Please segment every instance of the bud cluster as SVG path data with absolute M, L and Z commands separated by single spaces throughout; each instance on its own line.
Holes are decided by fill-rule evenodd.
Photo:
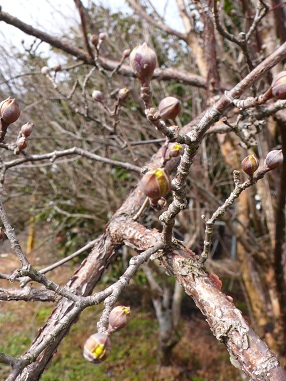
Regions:
M 110 334 L 126 326 L 130 319 L 130 307 L 122 306 L 116 306 L 111 312 L 109 316 L 109 323 L 108 330 L 104 333 L 96 333 L 91 335 L 86 341 L 84 345 L 83 354 L 86 359 L 91 362 L 95 364 L 101 363 L 103 361 L 107 358 L 111 349 L 111 341 L 109 337 Z

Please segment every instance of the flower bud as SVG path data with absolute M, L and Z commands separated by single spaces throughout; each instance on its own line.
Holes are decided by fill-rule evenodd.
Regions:
M 141 82 L 143 87 L 148 87 L 157 65 L 157 57 L 155 51 L 148 47 L 145 41 L 143 44 L 135 47 L 130 54 L 130 64 L 133 71 Z
M 181 111 L 181 105 L 180 101 L 177 98 L 173 97 L 167 97 L 160 101 L 158 108 L 159 112 L 159 113 L 162 119 L 170 119 L 174 120 L 179 114 Z
M 123 88 L 119 90 L 118 94 L 118 98 L 121 102 L 122 101 L 128 98 L 129 94 L 129 89 L 127 88 Z
M 18 153 L 24 150 L 27 146 L 27 144 L 26 137 L 23 136 L 19 138 L 16 143 L 17 147 L 17 153 Z
M 282 150 L 271 150 L 267 155 L 264 162 L 265 166 L 272 170 L 273 169 L 277 168 L 279 165 L 283 163 L 283 155 Z
M 183 152 L 183 148 L 181 144 L 177 143 L 173 143 L 169 144 L 165 157 L 168 160 L 173 157 L 176 157 Z
M 95 46 L 97 46 L 98 42 L 98 36 L 94 34 L 93 34 L 90 39 L 90 42 Z
M 50 68 L 46 66 L 44 66 L 43 68 L 42 66 L 41 73 L 44 75 L 48 75 L 50 71 Z
M 125 49 L 122 54 L 122 55 L 124 59 L 129 57 L 131 52 L 131 49 Z
M 116 306 L 118 307 L 113 308 L 110 314 L 109 319 L 109 323 L 108 332 L 111 333 L 120 329 L 126 326 L 128 323 L 130 319 L 130 307 L 120 306 Z
M 10 124 L 15 122 L 19 117 L 21 112 L 19 106 L 15 100 L 10 97 L 8 97 L 8 98 L 0 103 L 0 115 L 3 120 L 6 124 Z
M 255 155 L 249 155 L 242 161 L 241 166 L 243 170 L 247 175 L 252 176 L 253 176 L 254 172 L 258 169 L 259 165 L 259 162 Z
M 274 78 L 271 85 L 272 93 L 273 96 L 279 99 L 286 99 L 286 71 L 282 71 L 276 76 Z
M 93 363 L 98 363 L 105 360 L 108 356 L 109 352 L 111 348 L 111 342 L 107 334 L 101 333 L 97 333 L 92 335 L 86 340 L 86 341 L 84 345 L 83 356 L 89 361 Z
M 169 174 L 162 168 L 157 169 L 149 171 L 143 175 L 139 185 L 144 194 L 152 200 L 158 200 L 166 195 L 170 191 L 171 187 L 171 180 Z
M 62 68 L 60 63 L 56 63 L 58 64 L 55 64 L 53 68 L 55 72 L 56 73 L 60 71 L 61 71 Z
M 104 97 L 101 91 L 97 90 L 94 90 L 92 93 L 92 98 L 97 102 L 103 103 L 102 102 L 104 101 Z
M 108 35 L 109 34 L 102 32 L 104 33 L 100 33 L 99 36 L 99 40 L 103 41 L 107 39 Z
M 29 122 L 28 122 L 21 127 L 21 132 L 22 136 L 24 136 L 26 138 L 30 136 L 32 132 L 34 124 Z

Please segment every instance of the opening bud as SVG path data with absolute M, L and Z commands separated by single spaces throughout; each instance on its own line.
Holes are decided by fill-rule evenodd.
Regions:
M 180 101 L 177 98 L 173 97 L 167 97 L 160 101 L 158 108 L 159 112 L 159 113 L 162 119 L 170 119 L 174 120 L 179 114 L 181 111 L 181 105 Z
M 165 196 L 171 189 L 171 179 L 169 175 L 162 167 L 158 169 L 149 171 L 143 175 L 139 185 L 144 194 L 152 200 L 153 202 L 160 199 L 160 198 Z
M 272 170 L 273 169 L 277 168 L 279 165 L 283 163 L 283 155 L 282 150 L 271 150 L 267 155 L 264 162 L 265 166 Z
M 130 307 L 120 306 L 116 306 L 111 312 L 109 318 L 109 323 L 108 332 L 111 333 L 121 329 L 127 325 L 130 319 Z
M 21 127 L 21 132 L 22 136 L 26 138 L 30 136 L 32 132 L 34 124 L 29 122 L 28 122 Z
M 92 335 L 86 340 L 86 341 L 84 345 L 83 356 L 89 361 L 93 363 L 99 363 L 103 361 L 108 357 L 110 349 L 111 349 L 111 342 L 107 334 L 101 333 L 97 333 Z
M 276 76 L 274 78 L 271 85 L 272 93 L 273 96 L 279 99 L 286 99 L 286 71 L 282 71 Z
M 141 82 L 143 87 L 148 87 L 157 65 L 157 56 L 154 50 L 153 50 L 144 42 L 143 44 L 135 47 L 130 54 L 130 64 L 133 71 Z
M 122 101 L 128 98 L 129 94 L 129 89 L 127 88 L 123 88 L 119 90 L 118 94 L 118 98 L 121 102 Z
M 243 170 L 247 175 L 252 176 L 253 176 L 254 172 L 258 169 L 259 165 L 259 162 L 255 155 L 249 155 L 242 161 L 241 166 Z
M 0 115 L 3 120 L 6 124 L 10 124 L 15 122 L 19 117 L 21 112 L 19 106 L 15 100 L 10 97 L 8 97 L 8 98 L 0 103 Z
M 183 151 L 183 146 L 181 144 L 177 143 L 172 143 L 168 145 L 168 148 L 165 157 L 165 159 L 169 160 L 171 158 L 179 156 Z
M 104 97 L 101 91 L 97 90 L 94 90 L 92 93 L 92 98 L 97 102 L 103 103 L 104 99 Z

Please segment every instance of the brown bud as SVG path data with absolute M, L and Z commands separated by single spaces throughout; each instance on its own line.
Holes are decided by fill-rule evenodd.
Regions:
M 271 150 L 267 155 L 264 162 L 265 166 L 272 170 L 273 169 L 277 168 L 279 165 L 283 163 L 283 155 L 282 150 Z
M 118 98 L 121 102 L 122 101 L 128 98 L 129 94 L 129 89 L 127 88 L 123 88 L 119 90 L 118 94 Z
M 162 119 L 170 119 L 174 120 L 179 114 L 181 111 L 181 105 L 180 101 L 177 98 L 173 97 L 167 97 L 160 101 L 158 108 L 159 112 L 159 113 Z
M 241 166 L 244 172 L 250 176 L 253 176 L 254 172 L 257 170 L 259 166 L 259 162 L 255 155 L 249 155 L 242 161 Z
M 107 358 L 110 350 L 111 348 L 111 342 L 107 334 L 101 333 L 97 333 L 92 335 L 85 341 L 83 354 L 85 358 L 89 361 L 93 363 L 99 363 Z
M 99 36 L 99 40 L 103 41 L 107 39 L 108 35 L 107 33 L 103 32 L 104 33 L 100 33 Z
M 4 240 L 5 237 L 5 233 L 3 228 L 1 226 L 0 229 L 0 240 Z
M 120 329 L 126 326 L 128 323 L 130 319 L 130 307 L 120 306 L 116 306 L 111 312 L 109 318 L 109 323 L 108 332 L 111 333 Z
M 97 90 L 94 90 L 92 93 L 92 98 L 97 102 L 103 103 L 102 102 L 104 101 L 104 97 L 101 91 Z
M 21 127 L 21 132 L 22 136 L 26 137 L 26 138 L 30 136 L 32 132 L 34 124 L 29 122 L 28 122 Z
M 271 85 L 272 93 L 273 96 L 279 99 L 286 99 L 286 71 L 282 71 L 276 76 L 274 78 Z
M 148 47 L 145 41 L 143 44 L 135 47 L 130 54 L 130 64 L 133 71 L 141 82 L 143 87 L 148 87 L 157 65 L 157 57 L 155 51 Z
M 157 169 L 149 171 L 143 175 L 139 185 L 144 194 L 152 200 L 158 200 L 166 195 L 170 191 L 171 187 L 171 180 L 169 174 L 162 168 Z
M 50 68 L 46 66 L 44 66 L 43 68 L 42 66 L 41 73 L 44 75 L 48 75 L 50 71 Z
M 56 63 L 58 64 L 55 64 L 53 68 L 55 72 L 56 73 L 60 71 L 61 71 L 62 68 L 60 63 Z
M 17 140 L 16 144 L 17 146 L 17 153 L 18 153 L 24 150 L 27 146 L 27 142 L 26 137 L 22 136 Z
M 131 49 L 125 49 L 122 54 L 122 55 L 124 59 L 129 57 L 131 52 Z
M 92 35 L 90 39 L 90 42 L 95 46 L 97 46 L 98 42 L 98 36 L 96 35 Z
M 21 112 L 19 106 L 15 100 L 10 97 L 8 97 L 8 98 L 0 103 L 0 115 L 3 120 L 6 124 L 10 124 L 15 122 L 19 117 Z

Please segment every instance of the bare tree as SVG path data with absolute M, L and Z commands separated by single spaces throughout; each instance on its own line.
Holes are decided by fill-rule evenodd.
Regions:
M 51 68 L 30 49 L 28 53 L 37 61 L 27 61 L 35 69 L 17 77 L 5 78 L 5 84 L 14 92 L 13 81 L 20 80 L 28 88 L 30 75 L 36 78 L 33 97 L 22 89 L 23 108 L 37 104 L 37 112 L 32 121 L 37 125 L 44 122 L 50 125 L 50 145 L 30 122 L 24 124 L 18 133 L 8 134 L 20 115 L 20 107 L 14 99 L 8 98 L 1 103 L 1 178 L 2 190 L 0 214 L 5 233 L 19 262 L 19 268 L 11 274 L 0 274 L 1 279 L 20 284 L 18 288 L 2 288 L 0 294 L 1 300 L 25 300 L 56 301 L 55 308 L 27 351 L 17 358 L 1 352 L 0 361 L 12 367 L 7 380 L 38 380 L 52 359 L 59 345 L 84 309 L 104 302 L 104 309 L 98 325 L 98 333 L 87 340 L 84 350 L 85 358 L 98 363 L 107 357 L 112 333 L 127 324 L 129 309 L 114 310 L 119 296 L 140 266 L 144 267 L 154 296 L 153 301 L 162 328 L 161 344 L 165 346 L 165 354 L 172 349 L 176 339 L 167 342 L 166 337 L 171 336 L 178 320 L 171 312 L 171 292 L 167 282 L 160 290 L 146 262 L 152 262 L 174 277 L 203 313 L 215 337 L 227 346 L 232 364 L 254 380 L 286 380 L 286 373 L 278 359 L 286 354 L 285 282 L 283 248 L 285 241 L 285 195 L 286 163 L 282 161 L 286 150 L 285 129 L 285 73 L 280 69 L 286 54 L 283 27 L 277 22 L 281 14 L 274 3 L 272 8 L 263 0 L 237 3 L 230 6 L 210 0 L 193 2 L 176 1 L 185 30 L 184 34 L 170 27 L 150 3 L 128 1 L 134 12 L 135 34 L 148 41 L 136 47 L 128 45 L 128 34 L 114 33 L 108 40 L 108 25 L 94 23 L 91 16 L 97 8 L 85 9 L 80 0 L 75 0 L 81 23 L 81 37 L 75 34 L 70 42 L 37 29 L 1 10 L 0 20 L 46 43 L 65 55 L 65 64 Z M 48 184 L 54 193 L 50 206 L 62 216 L 99 220 L 101 205 L 105 204 L 109 214 L 106 228 L 72 256 L 40 271 L 33 267 L 17 238 L 6 209 L 5 187 L 14 188 L 8 176 L 30 171 L 18 186 L 21 192 L 37 171 L 46 179 L 45 165 L 54 165 L 54 174 L 49 174 Z M 255 329 L 266 341 L 261 339 L 248 324 L 229 296 L 221 292 L 221 282 L 217 275 L 206 271 L 215 224 L 220 218 L 237 240 L 237 255 L 241 265 L 241 274 L 250 302 L 255 322 Z M 135 252 L 127 268 L 117 281 L 100 292 L 92 293 L 111 260 L 123 245 L 131 247 Z M 70 280 L 62 287 L 44 274 L 89 248 L 93 249 Z M 80 207 L 68 209 L 70 196 L 64 178 L 73 179 L 72 186 Z M 184 242 L 174 238 L 175 223 L 192 234 Z M 180 84 L 186 88 L 182 103 L 170 93 L 173 84 Z M 190 201 L 207 206 L 201 221 L 189 207 Z M 146 219 L 146 210 L 152 210 L 162 228 L 150 228 Z M 168 66 L 173 61 L 172 53 L 178 53 L 177 67 L 156 68 L 158 59 Z M 122 168 L 125 176 L 111 179 L 110 167 Z M 196 160 L 214 154 L 214 149 L 224 163 L 218 166 L 219 161 Z M 47 188 L 38 180 L 39 194 L 47 196 Z M 263 330 L 270 321 L 274 328 L 264 335 Z M 262 210 L 255 204 L 255 194 L 261 198 Z M 28 287 L 30 280 L 40 284 L 40 289 Z M 227 186 L 219 188 L 217 182 L 227 178 Z M 30 146 L 33 136 L 38 136 L 39 143 Z M 92 192 L 95 181 L 102 185 L 96 187 L 96 197 Z M 163 52 L 174 44 L 170 55 Z M 110 23 L 109 28 L 118 31 L 115 23 Z M 199 237 L 203 239 L 203 248 L 199 250 Z M 282 41 L 277 47 L 277 35 Z M 124 62 L 130 55 L 130 65 Z M 203 223 L 204 228 L 203 238 L 200 232 Z M 128 97 L 131 103 L 125 108 Z M 81 206 L 86 212 L 82 217 Z

